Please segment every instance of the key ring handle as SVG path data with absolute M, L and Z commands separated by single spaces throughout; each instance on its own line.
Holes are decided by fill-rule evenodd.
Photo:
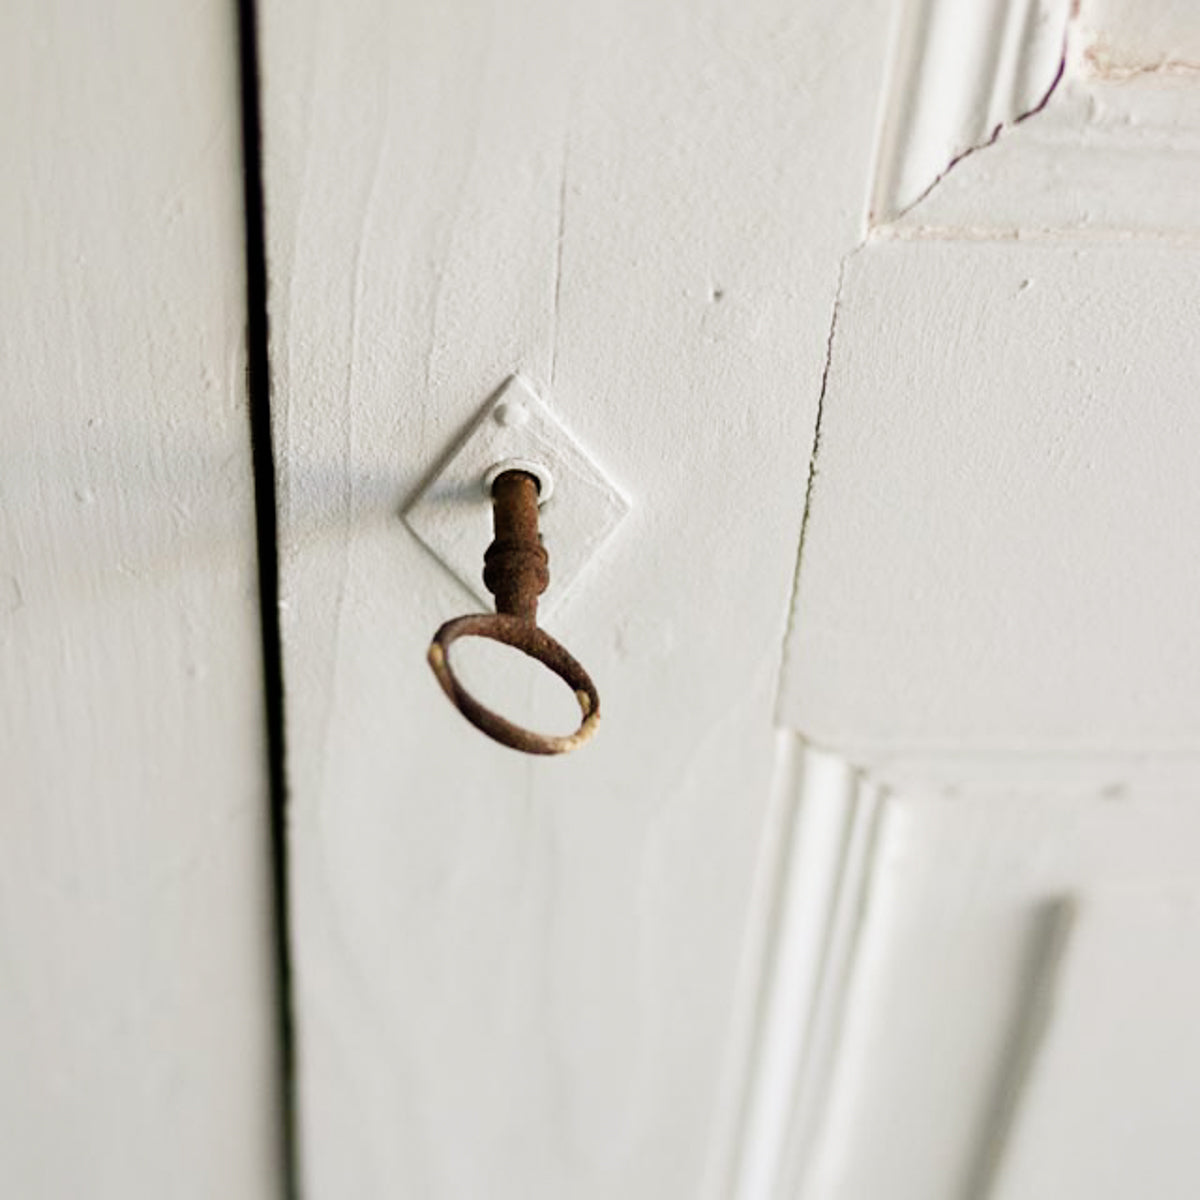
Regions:
M 560 754 L 576 749 L 592 736 L 600 719 L 598 691 L 586 670 L 562 645 L 534 623 L 516 616 L 496 613 L 467 615 L 447 621 L 436 632 L 428 650 L 429 663 L 442 689 L 466 719 L 478 729 L 499 743 L 526 753 L 544 755 Z M 545 666 L 572 688 L 581 711 L 581 723 L 574 733 L 566 735 L 546 735 L 517 725 L 477 701 L 454 675 L 449 659 L 449 647 L 457 640 L 465 637 L 481 637 L 513 647 Z

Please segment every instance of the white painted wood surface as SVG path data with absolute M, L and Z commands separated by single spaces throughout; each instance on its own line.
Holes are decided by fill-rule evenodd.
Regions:
M 886 1179 L 889 1195 L 920 1200 L 987 1194 L 1002 1174 L 1009 1132 L 1023 1121 L 1028 1079 L 1054 1043 L 1056 1014 L 1055 988 L 1072 945 L 1074 908 L 1086 904 L 1097 889 L 1155 886 L 1195 887 L 1196 770 L 1153 772 L 1139 781 L 1126 763 L 1103 770 L 1083 768 L 1073 781 L 1062 763 L 1042 763 L 1006 772 L 1000 763 L 975 772 L 960 770 L 957 783 L 939 786 L 930 781 L 896 786 L 877 854 L 833 1084 L 827 1100 L 823 1158 L 813 1166 L 812 1196 L 837 1195 L 848 1200 L 878 1196 Z M 1157 1004 L 1149 995 L 1136 997 L 1128 1032 L 1113 1031 L 1113 1096 L 1145 1094 L 1135 1075 L 1120 1072 L 1119 1059 L 1147 1037 L 1138 1027 L 1155 1019 Z M 1145 1163 L 1146 1178 L 1195 1177 L 1186 1157 L 1170 1165 Z M 1163 1081 L 1164 1094 L 1187 1094 L 1196 1080 Z M 1155 1141 L 1127 1144 L 1130 1155 L 1153 1154 Z M 1074 1082 L 1084 1092 L 1106 1085 L 1096 1074 Z M 1052 1173 L 1055 1154 L 1035 1166 Z
M 1200 564 L 1192 545 L 1200 525 L 1200 413 L 1195 404 L 1198 252 L 1189 245 L 1069 240 L 1025 244 L 982 241 L 872 242 L 848 264 L 842 293 L 780 709 L 781 720 L 819 743 L 845 751 L 1179 752 L 1200 749 L 1195 680 L 1200 677 Z
M 1054 1200 L 1067 1195 L 1117 1200 L 1136 1195 L 1186 1200 L 1200 1192 L 1200 1149 L 1196 1145 L 1195 1116 L 1200 1106 L 1200 898 L 1196 873 L 1182 887 L 1151 880 L 1136 888 L 1098 890 L 1078 905 L 1050 1004 L 1050 1018 L 1018 1104 L 1014 1127 L 1005 1138 L 995 1195 L 998 1200 Z
M 743 1200 L 792 1197 L 802 1200 L 955 1200 L 959 1197 L 1126 1196 L 1192 1194 L 1197 1170 L 1192 1123 L 1200 1075 L 1190 1002 L 1200 982 L 1195 940 L 1200 764 L 1108 759 L 908 759 L 861 767 L 783 740 L 773 828 L 786 833 L 758 914 L 768 936 L 757 961 L 763 988 L 747 997 L 745 1119 L 735 1124 L 728 1194 Z
M 669 1197 L 940 1200 L 1016 1187 L 1046 1160 L 1063 1106 L 1043 1104 L 1107 1010 L 1055 1028 L 1052 1009 L 1108 944 L 1070 940 L 1106 888 L 1166 880 L 1194 888 L 1196 707 L 1197 604 L 1194 388 L 1196 97 L 1188 70 L 1154 58 L 1187 16 L 1159 0 L 1152 37 L 1131 42 L 1116 5 L 918 0 L 902 5 L 455 3 L 420 12 L 367 0 L 266 1 L 264 75 L 276 444 L 280 465 L 304 1175 L 311 1196 Z M 631 513 L 549 622 L 598 677 L 607 715 L 599 741 L 569 761 L 526 763 L 477 739 L 445 705 L 421 661 L 434 626 L 477 603 L 397 520 L 490 395 L 521 370 L 630 495 Z M 818 396 L 823 414 L 777 720 L 784 726 L 769 812 L 772 696 Z M 507 702 L 546 715 L 537 685 L 522 675 Z M 740 945 L 752 881 L 756 895 L 750 945 Z
M 243 334 L 245 315 L 236 37 L 232 7 L 210 0 L 182 7 L 124 0 L 101 6 L 18 0 L 0 14 L 0 140 L 5 148 L 5 184 L 0 190 L 0 378 L 0 1178 L 0 1196 L 44 1200 L 216 1197 L 261 1200 L 277 1187 L 277 1137 L 261 673 Z
M 1086 0 L 1070 9 L 1062 74 L 1036 113 L 1017 106 L 965 151 L 937 138 L 1008 94 L 994 80 L 1024 77 L 1044 59 L 1035 37 L 1001 70 L 981 79 L 936 48 L 938 31 L 962 21 L 1008 29 L 1028 5 L 962 7 L 936 1 L 902 10 L 876 184 L 872 230 L 843 270 L 778 717 L 803 735 L 782 743 L 741 1010 L 727 1139 L 728 1193 L 749 1200 L 957 1200 L 962 1197 L 1193 1195 L 1199 1170 L 1192 1129 L 1200 1076 L 1192 1019 L 1200 971 L 1195 952 L 1197 741 L 1200 581 L 1190 543 L 1200 520 L 1194 479 L 1200 432 L 1194 409 L 1200 91 L 1189 58 L 1196 22 L 1194 5 Z M 916 202 L 900 185 L 928 180 Z
M 893 7 L 892 60 L 887 98 L 883 108 L 878 167 L 870 206 L 873 225 L 894 222 L 919 204 L 963 157 L 990 144 L 1043 105 L 1057 84 L 1063 65 L 1072 0 L 897 0 Z
M 895 47 L 892 91 L 874 192 L 873 221 L 877 235 L 908 238 L 998 237 L 1027 239 L 1058 234 L 1195 239 L 1200 224 L 1200 74 L 1200 10 L 1188 0 L 1083 0 L 1070 6 L 1056 4 L 1049 23 L 1027 22 L 1023 15 L 1037 10 L 1021 0 L 968 7 L 953 0 L 922 0 L 928 11 L 920 21 L 909 15 L 900 28 L 915 34 Z M 956 24 L 966 25 L 966 43 L 1000 47 L 993 71 L 977 78 L 958 49 L 934 35 Z M 1020 38 L 993 39 L 993 27 L 1023 29 Z M 1013 81 L 1038 79 L 1038 89 L 1012 90 Z
M 395 5 L 363 0 L 264 4 L 264 98 L 277 452 L 280 464 L 304 1174 L 310 1197 L 665 1197 L 695 1195 L 705 1175 L 754 852 L 772 767 L 771 709 L 839 259 L 861 238 L 888 21 L 879 3 L 800 6 L 781 0 Z M 529 763 L 482 740 L 445 703 L 423 661 L 434 628 L 478 603 L 422 548 L 398 516 L 490 394 L 519 369 L 631 497 L 631 514 L 547 624 L 597 677 L 606 714 L 597 740 L 567 761 Z

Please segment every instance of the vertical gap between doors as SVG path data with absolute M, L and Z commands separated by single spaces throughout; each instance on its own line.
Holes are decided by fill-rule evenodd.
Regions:
M 247 378 L 254 484 L 268 765 L 272 919 L 280 1109 L 278 1116 L 283 1200 L 297 1200 L 299 1195 L 294 1026 L 291 965 L 283 669 L 280 623 L 275 461 L 271 433 L 267 271 L 263 188 L 256 0 L 234 0 L 237 10 L 242 131 L 247 319 Z

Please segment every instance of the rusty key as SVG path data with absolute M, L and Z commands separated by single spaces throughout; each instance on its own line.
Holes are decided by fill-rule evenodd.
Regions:
M 538 599 L 549 583 L 548 556 L 538 531 L 538 480 L 523 470 L 507 470 L 497 477 L 492 486 L 494 539 L 484 554 L 483 581 L 497 604 L 495 614 L 472 614 L 447 621 L 436 631 L 428 652 L 429 663 L 443 690 L 468 721 L 497 742 L 526 753 L 544 755 L 563 753 L 577 748 L 594 734 L 599 718 L 599 695 L 589 675 L 570 653 L 536 624 Z M 451 669 L 448 652 L 452 643 L 462 637 L 482 637 L 509 645 L 546 666 L 572 688 L 581 711 L 581 724 L 571 735 L 543 735 L 516 725 L 478 702 L 460 683 Z

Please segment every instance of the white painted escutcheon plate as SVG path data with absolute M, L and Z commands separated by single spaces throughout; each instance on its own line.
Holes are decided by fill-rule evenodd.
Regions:
M 539 616 L 544 616 L 564 596 L 629 510 L 629 501 L 521 377 L 515 375 L 488 401 L 470 430 L 403 514 L 407 526 L 489 611 L 493 600 L 482 583 L 483 555 L 493 536 L 489 484 L 498 464 L 510 464 L 550 475 L 541 488 L 540 529 L 549 556 L 550 584 L 540 601 Z

